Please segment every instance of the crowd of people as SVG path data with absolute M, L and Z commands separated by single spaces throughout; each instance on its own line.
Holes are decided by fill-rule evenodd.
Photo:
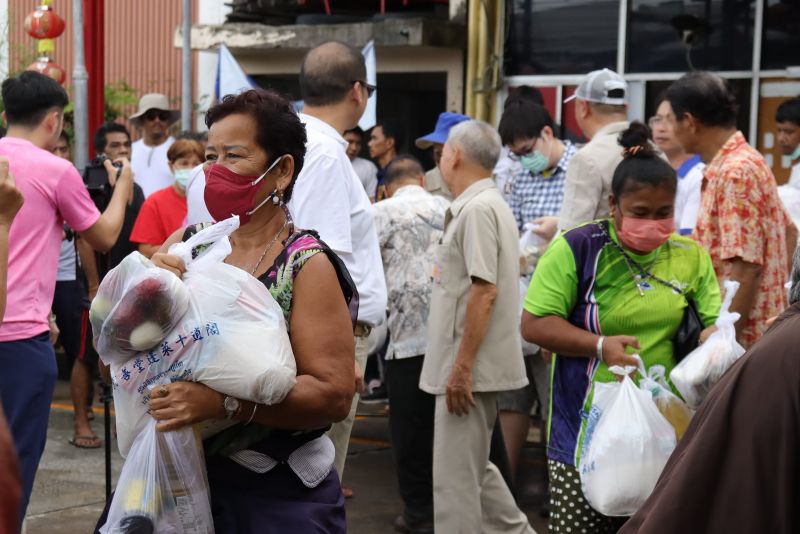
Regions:
M 7 131 L 0 141 L 0 355 L 0 486 L 0 531 L 17 532 L 23 520 L 44 446 L 56 371 L 54 345 L 59 344 L 71 365 L 71 394 L 75 409 L 73 446 L 92 449 L 104 445 L 92 429 L 94 378 L 103 367 L 93 346 L 87 310 L 106 274 L 134 251 L 181 278 L 187 266 L 168 249 L 214 223 L 237 215 L 241 226 L 229 237 L 232 251 L 225 261 L 262 281 L 283 312 L 297 366 L 297 383 L 281 404 L 262 405 L 224 395 L 197 381 L 163 385 L 150 401 L 150 412 L 164 432 L 216 419 L 230 418 L 236 423 L 205 441 L 205 459 L 215 527 L 218 532 L 346 532 L 345 499 L 353 493 L 342 484 L 351 432 L 370 356 L 381 359 L 379 376 L 388 389 L 389 425 L 402 510 L 393 524 L 397 533 L 535 532 L 511 492 L 534 413 L 545 423 L 551 533 L 678 532 L 703 524 L 708 532 L 735 531 L 722 526 L 770 524 L 769 532 L 790 532 L 799 527 L 791 499 L 721 452 L 728 446 L 746 463 L 745 441 L 756 440 L 760 461 L 796 472 L 791 448 L 770 458 L 769 445 L 795 437 L 778 436 L 781 421 L 759 423 L 760 435 L 742 428 L 759 417 L 759 403 L 788 420 L 797 391 L 769 395 L 767 376 L 795 379 L 797 366 L 788 357 L 800 293 L 784 286 L 799 276 L 794 202 L 800 195 L 800 96 L 781 105 L 776 116 L 778 145 L 794 164 L 789 184 L 779 187 L 766 161 L 737 128 L 738 105 L 729 84 L 715 73 L 696 71 L 684 75 L 664 92 L 647 124 L 628 121 L 629 88 L 623 77 L 608 69 L 590 72 L 570 98 L 583 141 L 553 120 L 537 90 L 523 87 L 506 100 L 497 128 L 459 113 L 442 112 L 433 131 L 414 139 L 419 150 L 430 150 L 435 165 L 427 171 L 416 157 L 402 152 L 407 136 L 398 120 L 382 117 L 367 133 L 356 126 L 376 88 L 366 82 L 365 60 L 356 48 L 332 41 L 309 50 L 298 73 L 303 113 L 275 91 L 257 89 L 223 97 L 206 114 L 207 137 L 171 134 L 178 115 L 165 95 L 145 94 L 130 121 L 142 134 L 137 142 L 121 123 L 104 123 L 93 136 L 96 158 L 83 176 L 70 162 L 70 141 L 63 129 L 67 93 L 49 77 L 27 71 L 2 83 Z M 650 499 L 634 519 L 603 516 L 584 498 L 577 468 L 596 384 L 615 381 L 610 365 L 662 365 L 668 374 L 678 361 L 675 333 L 691 310 L 701 320 L 700 344 L 714 331 L 725 279 L 741 284 L 732 304 L 738 342 L 754 351 L 728 373 L 701 408 Z M 724 485 L 728 499 L 741 495 L 758 505 L 728 513 L 702 498 Z M 508 472 L 496 466 L 493 433 L 497 422 Z M 92 189 L 89 172 L 101 173 L 101 186 Z M 373 342 L 381 325 L 389 341 Z

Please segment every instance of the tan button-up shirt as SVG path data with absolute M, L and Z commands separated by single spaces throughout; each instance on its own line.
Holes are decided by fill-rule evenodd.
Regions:
M 497 285 L 497 294 L 486 334 L 480 346 L 473 369 L 473 390 L 477 392 L 507 391 L 520 388 L 528 384 L 522 357 L 519 323 L 519 237 L 514 217 L 490 177 L 474 183 L 453 201 L 445 215 L 445 228 L 441 243 L 437 248 L 433 276 L 434 282 L 428 328 L 428 343 L 420 383 L 420 389 L 432 394 L 444 394 L 463 335 L 468 293 L 472 283 L 472 277 Z
M 618 143 L 618 136 L 629 127 L 629 122 L 614 122 L 603 127 L 592 137 L 591 141 L 578 150 L 570 161 L 565 178 L 563 199 L 559 222 L 559 229 L 566 230 L 585 222 L 605 218 L 609 213 L 608 199 L 611 192 L 611 183 L 615 169 L 622 160 L 622 148 Z

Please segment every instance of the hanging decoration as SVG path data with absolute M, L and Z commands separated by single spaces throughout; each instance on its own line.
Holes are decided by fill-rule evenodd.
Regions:
M 52 59 L 55 48 L 54 39 L 59 37 L 65 29 L 65 21 L 52 9 L 52 0 L 41 0 L 41 5 L 37 6 L 34 11 L 27 16 L 24 21 L 24 28 L 30 36 L 37 40 L 37 48 L 38 58 L 26 69 L 36 71 L 51 77 L 62 85 L 66 80 L 66 70 Z

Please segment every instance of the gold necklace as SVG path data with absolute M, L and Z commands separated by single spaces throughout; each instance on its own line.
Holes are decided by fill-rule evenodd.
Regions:
M 285 218 L 282 226 L 274 236 L 267 244 L 263 252 L 258 261 L 250 272 L 251 275 L 254 276 L 256 271 L 259 267 L 267 254 L 275 243 L 283 231 L 287 226 L 289 220 Z

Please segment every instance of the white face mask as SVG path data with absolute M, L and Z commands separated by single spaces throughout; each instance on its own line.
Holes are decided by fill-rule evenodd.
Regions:
M 192 169 L 179 169 L 174 172 L 175 182 L 180 186 L 185 189 L 188 183 L 188 181 L 191 175 Z

